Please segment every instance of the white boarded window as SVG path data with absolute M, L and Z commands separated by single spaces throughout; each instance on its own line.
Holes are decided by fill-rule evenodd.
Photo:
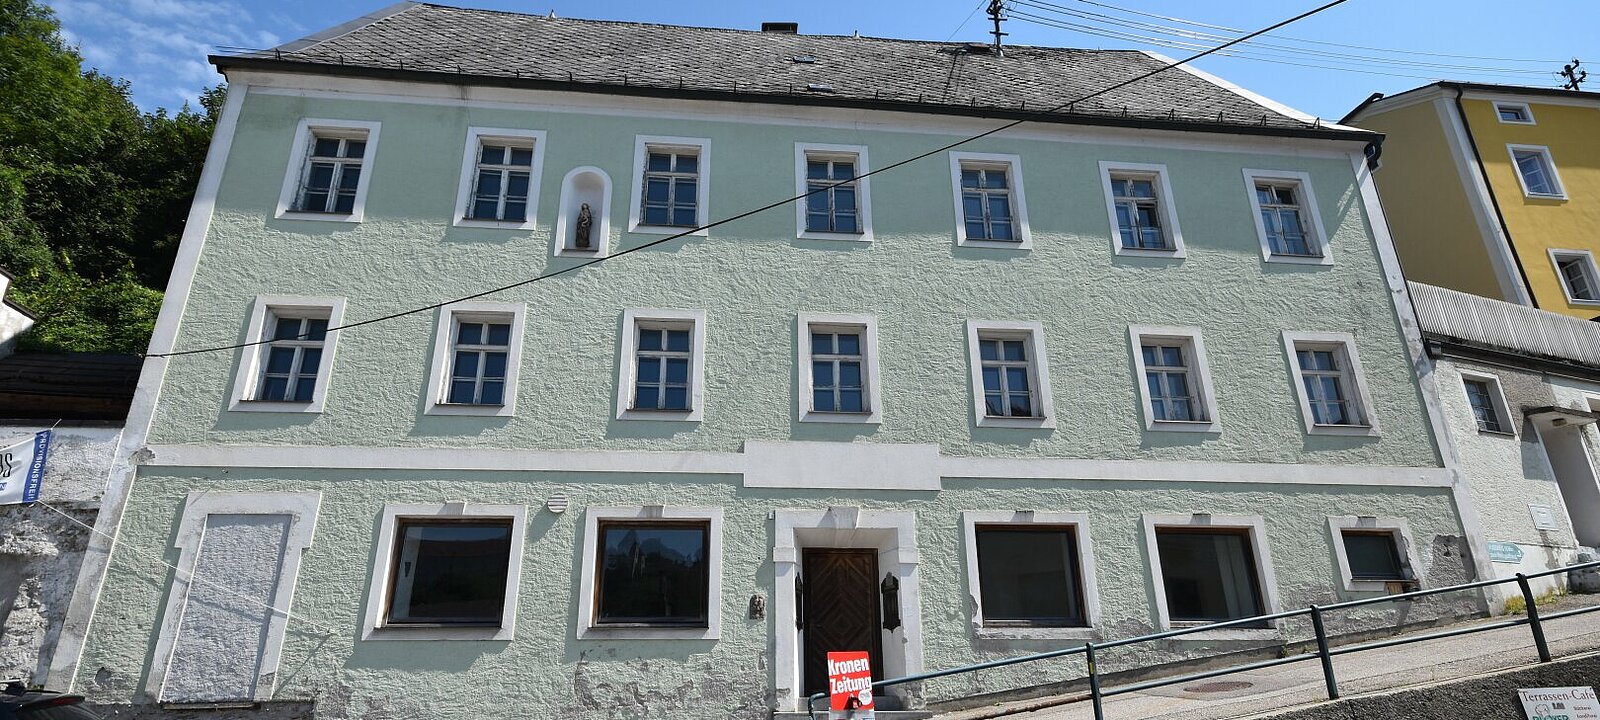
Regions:
M 1114 254 L 1122 255 L 1179 258 L 1184 257 L 1185 249 L 1165 165 L 1101 161 L 1100 170 L 1105 188 Z
M 1268 262 L 1327 265 L 1332 263 L 1329 236 L 1323 227 L 1309 174 L 1297 171 L 1261 170 L 1245 169 L 1244 173 L 1250 206 L 1263 257 Z
M 1549 148 L 1544 146 L 1522 145 L 1507 145 L 1508 150 L 1522 188 L 1526 196 L 1531 197 L 1558 199 L 1565 199 L 1565 193 Z
M 1569 302 L 1575 304 L 1600 304 L 1600 269 L 1597 269 L 1592 253 L 1586 250 L 1566 250 L 1557 249 L 1549 251 L 1552 262 L 1561 282 L 1565 294 Z
M 362 222 L 378 142 L 380 123 L 344 120 L 302 119 L 297 127 L 275 214 L 275 218 L 343 222 Z
M 1294 388 L 1308 433 L 1317 434 L 1377 435 L 1376 420 L 1371 414 L 1372 407 L 1354 337 L 1347 333 L 1303 333 L 1286 331 L 1283 335 L 1294 379 Z

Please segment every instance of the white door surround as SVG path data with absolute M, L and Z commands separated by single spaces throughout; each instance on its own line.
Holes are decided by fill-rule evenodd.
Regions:
M 918 563 L 914 513 L 905 511 L 869 511 L 854 507 L 832 507 L 825 510 L 774 510 L 774 573 L 773 610 L 775 642 L 774 683 L 777 712 L 804 711 L 801 631 L 796 628 L 795 581 L 800 569 L 800 548 L 817 547 L 842 548 L 877 548 L 879 573 L 891 573 L 898 579 L 902 627 L 882 631 L 884 673 L 893 678 L 923 672 Z M 920 695 L 920 686 L 913 684 L 888 690 L 894 695 Z

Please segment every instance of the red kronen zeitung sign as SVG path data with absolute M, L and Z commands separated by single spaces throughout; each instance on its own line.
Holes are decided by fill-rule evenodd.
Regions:
M 848 651 L 844 652 L 828 652 L 827 663 L 829 681 L 830 709 L 834 711 L 871 711 L 875 708 L 871 687 L 872 679 L 869 655 L 867 651 Z

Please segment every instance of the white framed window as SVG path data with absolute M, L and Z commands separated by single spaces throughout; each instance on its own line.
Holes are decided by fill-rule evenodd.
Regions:
M 378 142 L 380 122 L 307 118 L 300 121 L 297 127 L 276 212 L 275 218 L 345 222 L 362 222 Z
M 1129 333 L 1133 352 L 1136 381 L 1144 413 L 1146 429 L 1166 431 L 1219 432 L 1220 426 L 1201 330 L 1193 327 L 1130 326 Z
M 1508 144 L 1507 149 L 1525 196 L 1529 197 L 1551 199 L 1566 199 L 1565 191 L 1549 148 L 1544 146 Z
M 526 505 L 483 505 L 455 502 L 427 504 L 385 504 L 375 547 L 362 640 L 444 640 L 509 641 L 514 638 L 526 524 Z
M 246 331 L 246 343 L 256 343 L 242 349 L 229 406 L 230 411 L 322 413 L 330 380 L 338 331 L 343 318 L 345 299 L 263 295 L 254 300 Z
M 870 242 L 873 238 L 871 221 L 870 178 L 860 176 L 869 172 L 867 146 L 809 143 L 795 143 L 796 195 L 815 192 L 796 203 L 797 237 L 803 239 L 840 240 Z
M 1049 383 L 1048 363 L 1042 325 L 1038 323 L 1022 322 L 968 320 L 967 325 L 970 379 L 970 387 L 973 394 L 975 424 L 980 427 L 1055 428 L 1056 423 Z
M 704 413 L 704 374 L 706 335 L 706 314 L 704 310 L 628 309 L 623 314 L 621 365 L 618 386 L 618 419 L 638 420 L 701 421 Z
M 453 225 L 529 229 L 535 226 L 545 144 L 545 131 L 505 128 L 468 127 Z
M 1332 265 L 1328 236 L 1324 230 L 1309 175 L 1305 172 L 1244 169 L 1244 174 L 1263 259 L 1268 262 Z
M 719 508 L 655 506 L 591 507 L 585 512 L 576 630 L 578 640 L 641 639 L 677 639 L 710 640 L 720 639 L 722 580 L 722 537 L 723 509 Z
M 1573 250 L 1551 249 L 1549 255 L 1560 281 L 1568 302 L 1575 305 L 1600 305 L 1600 272 L 1592 253 L 1587 250 Z
M 1277 612 L 1276 581 L 1262 517 L 1254 515 L 1229 516 L 1197 513 L 1189 515 L 1144 514 L 1142 518 L 1146 545 L 1151 568 L 1159 627 L 1163 629 L 1207 624 Z M 1255 626 L 1238 626 L 1186 636 L 1193 640 L 1212 639 L 1253 638 L 1276 633 L 1275 622 Z
M 1165 165 L 1100 161 L 1099 165 L 1105 191 L 1112 236 L 1112 250 L 1117 255 L 1182 258 L 1186 253 Z
M 880 390 L 876 317 L 871 316 L 812 313 L 801 313 L 798 317 L 797 358 L 800 381 L 799 418 L 800 422 L 880 423 L 882 414 Z
M 1031 249 L 1032 245 L 1023 186 L 1023 174 L 1020 156 L 1012 154 L 950 152 L 950 159 L 956 218 L 957 246 L 1015 249 Z
M 438 415 L 476 415 L 508 417 L 515 414 L 521 350 L 523 344 L 525 305 L 520 303 L 460 302 L 441 308 L 435 330 L 433 355 L 424 413 Z
M 1092 538 L 1087 513 L 1027 511 L 963 511 L 962 516 L 969 596 L 975 600 L 972 622 L 977 637 L 992 639 L 1098 639 L 1099 607 Z
M 1351 592 L 1384 592 L 1393 582 L 1411 590 L 1421 581 L 1419 573 L 1421 567 L 1407 522 L 1404 518 L 1365 516 L 1329 516 L 1328 523 L 1337 568 L 1345 590 Z
M 1377 435 L 1377 423 L 1370 410 L 1372 406 L 1354 337 L 1348 333 L 1302 332 L 1284 331 L 1283 339 L 1293 377 L 1293 383 L 1307 432 L 1311 434 Z
M 1534 125 L 1535 121 L 1530 107 L 1527 103 L 1498 101 L 1494 105 L 1498 121 L 1505 124 L 1517 124 Z
M 1510 435 L 1515 435 L 1510 413 L 1498 378 L 1491 374 L 1466 371 L 1460 371 L 1463 389 L 1476 425 L 1480 432 Z
M 629 212 L 629 231 L 642 233 L 675 234 L 705 225 L 708 221 L 710 154 L 711 140 L 703 138 L 652 136 L 636 136 L 633 188 L 634 193 Z M 708 235 L 708 230 L 698 230 L 692 234 L 703 236 Z

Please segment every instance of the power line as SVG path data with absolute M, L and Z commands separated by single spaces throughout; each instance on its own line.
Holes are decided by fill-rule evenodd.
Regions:
M 1109 29 L 1079 24 L 1037 16 L 1018 10 L 1012 10 L 1013 16 L 1021 21 L 1052 28 L 1069 30 L 1085 34 L 1140 44 L 1190 51 L 1206 45 L 1201 43 L 1150 37 Z M 1297 62 L 1277 56 L 1257 55 L 1238 50 L 1216 53 L 1221 56 L 1309 68 L 1428 80 L 1438 80 L 1439 76 L 1371 69 L 1373 67 L 1390 67 L 1382 64 L 1363 66 L 1335 60 L 1323 60 L 1315 64 L 1308 62 Z M 1528 80 L 1518 75 L 1517 79 L 1523 82 Z M 1480 74 L 1499 74 L 1498 71 Z M 1550 73 L 1536 73 L 1544 76 Z M 1310 60 L 1318 58 L 1300 58 Z
M 1491 57 L 1386 48 L 1278 35 L 1274 37 L 1281 40 L 1394 54 L 1449 58 L 1549 65 L 1561 62 L 1557 60 Z M 1232 33 L 1241 33 L 1245 31 L 1230 27 L 1141 11 L 1092 0 L 1073 0 L 1080 3 L 1113 10 L 1129 14 Z
M 723 219 L 685 230 L 643 244 L 524 280 L 464 296 L 378 317 L 327 328 L 325 332 L 340 331 L 387 321 L 529 285 L 736 221 L 795 202 L 850 182 L 895 169 L 1016 127 L 1034 118 L 1046 117 L 1064 108 L 1093 99 L 1176 68 L 1342 4 L 1348 0 L 1331 0 L 1312 9 L 1248 34 L 1137 75 L 1099 90 L 1008 122 L 986 131 L 935 148 L 867 172 L 849 180 L 817 187 L 798 195 L 773 202 Z M 267 344 L 273 340 L 264 339 L 197 349 L 149 354 L 145 357 L 163 358 L 239 349 Z
M 1296 47 L 1262 41 L 1253 41 L 1247 44 L 1252 49 L 1271 49 L 1294 54 L 1348 60 L 1365 64 L 1401 66 L 1415 68 L 1454 70 L 1469 72 L 1505 74 L 1549 74 L 1544 70 L 1495 68 L 1418 60 L 1376 58 L 1364 55 Z M 1071 9 L 1045 0 L 1010 0 L 1042 12 L 1062 15 L 1089 22 L 1113 25 L 1143 32 L 1153 32 L 1205 43 L 1232 39 L 1225 35 L 1181 29 L 1159 24 L 1121 18 L 1099 13 Z M 1035 18 L 1040 17 L 1023 11 L 1014 11 Z
M 954 38 L 977 13 L 980 10 L 987 6 L 990 0 L 979 0 L 979 2 L 963 21 L 946 37 L 945 42 L 948 42 Z

